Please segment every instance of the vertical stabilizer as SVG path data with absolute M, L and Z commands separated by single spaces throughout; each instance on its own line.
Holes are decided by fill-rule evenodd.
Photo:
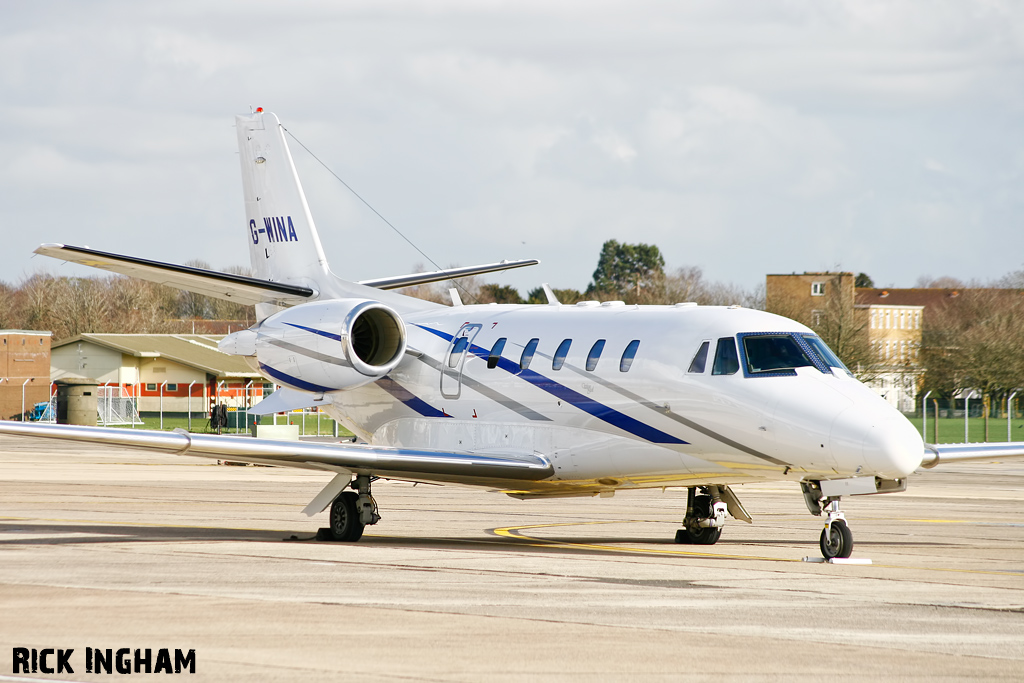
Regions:
M 275 114 L 260 110 L 250 116 L 236 116 L 251 264 L 255 277 L 272 281 L 309 286 L 321 291 L 330 288 L 332 277 L 279 120 Z

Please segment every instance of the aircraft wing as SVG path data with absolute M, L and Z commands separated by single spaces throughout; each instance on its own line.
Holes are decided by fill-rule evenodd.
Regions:
M 235 436 L 191 434 L 179 429 L 171 432 L 0 421 L 0 434 L 47 438 L 103 444 L 112 448 L 142 449 L 168 453 L 259 464 L 352 473 L 428 482 L 485 484 L 489 482 L 541 480 L 553 475 L 553 467 L 546 459 L 530 454 L 507 453 L 503 454 L 382 447 L 366 445 L 285 441 Z
M 44 244 L 36 249 L 35 253 L 89 266 L 197 293 L 246 305 L 261 303 L 271 303 L 288 306 L 308 301 L 316 292 L 312 288 L 268 281 L 250 277 L 120 255 L 86 248 L 60 244 Z
M 921 466 L 925 468 L 932 468 L 938 465 L 956 462 L 1000 460 L 1010 458 L 1024 458 L 1024 442 L 1007 442 L 1000 443 L 940 444 L 942 445 L 925 444 L 925 456 Z
M 466 267 L 454 268 L 421 273 L 359 281 L 358 284 L 384 290 L 400 288 L 501 271 L 540 264 L 538 260 L 532 259 L 511 261 L 507 260 L 497 263 Z

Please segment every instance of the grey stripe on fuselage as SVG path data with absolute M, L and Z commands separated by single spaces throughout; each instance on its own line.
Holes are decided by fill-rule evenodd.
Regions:
M 353 366 L 345 359 L 335 357 L 298 346 L 294 344 L 280 340 L 272 339 L 266 339 L 267 343 L 305 356 L 323 362 L 350 368 Z
M 609 389 L 681 424 L 733 448 L 763 460 L 785 467 L 790 467 L 790 464 L 737 442 L 702 425 L 654 403 L 618 385 L 600 377 L 595 373 L 586 371 L 567 362 L 562 366 L 578 374 L 594 381 Z M 539 353 L 535 355 L 551 359 L 551 356 Z
M 463 374 L 461 380 L 463 385 L 483 395 L 489 399 L 531 420 L 540 421 L 551 421 L 551 419 L 516 401 L 500 393 L 483 383 Z M 440 373 L 442 369 L 442 363 L 424 353 L 417 357 L 417 359 Z

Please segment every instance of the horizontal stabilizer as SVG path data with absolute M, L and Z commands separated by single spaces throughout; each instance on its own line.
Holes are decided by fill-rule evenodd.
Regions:
M 534 481 L 551 477 L 554 468 L 546 459 L 528 453 L 487 454 L 459 451 L 381 447 L 362 444 L 298 442 L 245 437 L 192 434 L 179 430 L 170 432 L 0 421 L 0 434 L 56 439 L 103 444 L 112 448 L 139 449 L 240 462 L 332 471 L 346 470 L 356 473 L 418 481 L 480 484 L 505 480 Z
M 957 462 L 978 461 L 988 461 L 1015 458 L 1024 458 L 1024 442 L 1009 442 L 1001 443 L 940 444 L 942 445 L 925 444 L 925 455 L 921 467 L 932 468 L 938 465 Z
M 331 400 L 329 396 L 321 393 L 311 393 L 284 388 L 273 392 L 254 406 L 248 409 L 248 414 L 259 415 L 266 415 L 285 412 L 330 404 Z
M 497 263 L 457 268 L 361 281 L 357 284 L 386 290 L 407 287 L 501 271 L 540 264 L 537 259 L 524 259 L 524 260 L 504 261 Z
M 36 249 L 35 253 L 161 284 L 196 293 L 245 305 L 254 305 L 260 303 L 270 303 L 281 306 L 290 306 L 307 301 L 318 293 L 313 288 L 292 285 L 186 266 L 171 264 L 62 244 L 44 244 Z

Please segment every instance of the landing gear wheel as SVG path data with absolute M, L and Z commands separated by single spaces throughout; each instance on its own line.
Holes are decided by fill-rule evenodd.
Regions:
M 699 527 L 694 530 L 686 529 L 678 529 L 675 536 L 675 542 L 679 544 L 712 545 L 716 543 L 720 538 L 722 532 L 722 528 L 710 527 Z
M 852 533 L 843 519 L 836 519 L 829 526 L 822 530 L 820 538 L 820 548 L 824 559 L 843 558 L 850 558 L 853 548 L 853 540 Z
M 354 542 L 359 540 L 363 534 L 364 526 L 360 519 L 360 514 L 357 509 L 358 493 L 351 491 L 343 491 L 332 504 L 330 514 L 330 533 L 333 540 L 341 542 Z

